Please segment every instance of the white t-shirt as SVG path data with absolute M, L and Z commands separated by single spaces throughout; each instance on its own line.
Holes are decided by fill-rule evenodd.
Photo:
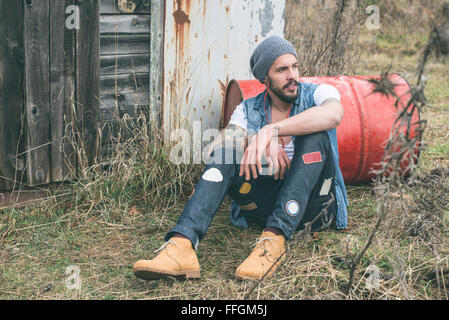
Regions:
M 338 91 L 334 86 L 326 84 L 320 84 L 316 89 L 314 93 L 314 101 L 316 106 L 321 106 L 324 101 L 331 98 L 338 99 L 336 100 L 340 101 L 340 95 Z M 246 130 L 247 130 L 247 118 L 244 111 L 244 107 L 243 102 L 237 106 L 231 117 L 229 124 L 236 125 Z M 286 145 L 284 149 L 286 153 L 290 160 L 293 158 L 294 150 L 294 144 L 292 140 L 290 143 Z

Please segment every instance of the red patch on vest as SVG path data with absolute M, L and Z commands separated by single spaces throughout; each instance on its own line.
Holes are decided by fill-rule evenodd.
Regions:
M 309 164 L 322 162 L 322 159 L 321 154 L 318 150 L 318 152 L 307 153 L 307 154 L 302 155 L 302 157 L 304 164 Z

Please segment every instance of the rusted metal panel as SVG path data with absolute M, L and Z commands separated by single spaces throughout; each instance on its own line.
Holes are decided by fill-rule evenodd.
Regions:
M 172 0 L 166 2 L 164 57 L 164 95 L 163 124 L 166 138 L 170 137 L 170 132 L 178 128 L 184 128 L 191 127 L 192 121 L 201 120 L 203 130 L 210 128 L 218 128 L 220 120 L 225 88 L 229 79 L 236 78 L 251 78 L 249 63 L 250 57 L 257 44 L 267 37 L 273 35 L 283 35 L 285 1 L 255 0 L 240 1 L 234 0 L 208 1 L 202 0 Z

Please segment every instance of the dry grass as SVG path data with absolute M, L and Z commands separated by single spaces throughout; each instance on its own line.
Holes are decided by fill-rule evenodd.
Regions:
M 83 178 L 65 188 L 61 196 L 60 185 L 51 190 L 49 199 L 37 204 L 0 210 L 0 299 L 243 299 L 252 289 L 254 282 L 234 280 L 235 269 L 248 255 L 260 229 L 253 227 L 244 231 L 229 224 L 229 198 L 221 207 L 198 251 L 202 274 L 201 281 L 179 281 L 175 279 L 146 282 L 136 279 L 132 272 L 132 265 L 137 259 L 154 257 L 153 251 L 162 246 L 165 233 L 173 227 L 201 172 L 201 166 L 175 165 L 168 161 L 169 147 L 155 146 L 151 141 L 145 119 L 141 121 L 124 121 L 122 125 L 132 132 L 124 141 L 118 140 L 116 157 L 94 168 L 86 169 Z M 430 103 L 422 117 L 428 119 L 428 129 L 425 134 L 427 149 L 421 154 L 421 184 L 410 189 L 406 204 L 411 219 L 404 221 L 399 213 L 391 215 L 388 228 L 382 229 L 357 269 L 354 286 L 346 298 L 341 292 L 348 281 L 351 258 L 360 250 L 375 222 L 377 203 L 371 184 L 348 186 L 349 205 L 349 229 L 345 232 L 327 230 L 306 238 L 288 242 L 287 260 L 273 277 L 260 283 L 249 295 L 253 299 L 447 299 L 449 260 L 448 244 L 449 210 L 447 200 L 449 161 L 449 92 L 447 80 L 448 60 L 433 58 L 428 66 L 426 92 Z M 402 27 L 410 22 L 396 18 L 410 13 L 397 4 L 391 13 L 382 1 L 378 1 L 391 20 L 382 21 L 382 29 L 377 31 L 359 29 L 348 35 L 344 53 L 343 74 L 378 74 L 391 65 L 393 71 L 413 79 L 428 31 L 425 26 L 412 35 Z M 313 49 L 323 39 L 330 39 L 331 29 L 325 20 L 333 17 L 331 5 L 320 21 L 316 21 L 313 32 L 306 28 L 301 29 L 312 38 L 300 40 Z M 69 275 L 65 273 L 68 266 L 78 266 L 82 283 L 80 290 L 70 290 L 65 286 Z M 304 71 L 303 75 L 322 75 L 328 72 L 329 56 L 323 53 L 323 60 Z M 369 286 L 370 275 L 367 268 L 374 263 L 379 269 L 379 284 L 374 288 Z M 287 6 L 292 5 L 292 17 L 301 17 L 301 7 L 310 1 L 287 1 Z M 295 20 L 291 18 L 287 32 L 291 37 L 295 37 Z M 303 61 L 311 61 L 313 54 L 300 49 Z M 316 5 L 307 4 L 311 13 Z M 347 16 L 344 25 L 353 21 Z
M 286 18 L 285 37 L 294 44 L 299 54 L 300 76 L 334 76 L 342 74 L 352 74 L 358 63 L 361 52 L 361 48 L 358 37 L 363 26 L 362 22 L 364 18 L 362 8 L 356 5 L 355 1 L 340 0 L 336 1 L 299 1 L 291 0 L 286 2 Z

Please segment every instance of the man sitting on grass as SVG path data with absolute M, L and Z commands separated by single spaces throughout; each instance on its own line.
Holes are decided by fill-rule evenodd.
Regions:
M 241 103 L 235 110 L 227 127 L 222 131 L 213 151 L 201 179 L 196 186 L 195 191 L 182 212 L 177 225 L 165 235 L 166 242 L 157 256 L 152 260 L 140 260 L 134 264 L 134 273 L 139 278 L 149 280 L 172 276 L 190 278 L 200 278 L 200 267 L 196 253 L 197 249 L 226 194 L 231 195 L 231 222 L 237 226 L 248 227 L 248 223 L 260 224 L 264 229 L 249 257 L 238 267 L 235 274 L 237 279 L 259 279 L 271 276 L 285 257 L 285 240 L 289 240 L 295 231 L 304 229 L 307 224 L 315 231 L 327 228 L 334 222 L 339 230 L 347 227 L 347 195 L 339 164 L 336 129 L 344 115 L 339 93 L 333 86 L 297 82 L 299 78 L 297 52 L 290 42 L 280 37 L 272 36 L 263 41 L 255 50 L 250 61 L 253 76 L 266 85 L 266 90 L 257 96 Z

